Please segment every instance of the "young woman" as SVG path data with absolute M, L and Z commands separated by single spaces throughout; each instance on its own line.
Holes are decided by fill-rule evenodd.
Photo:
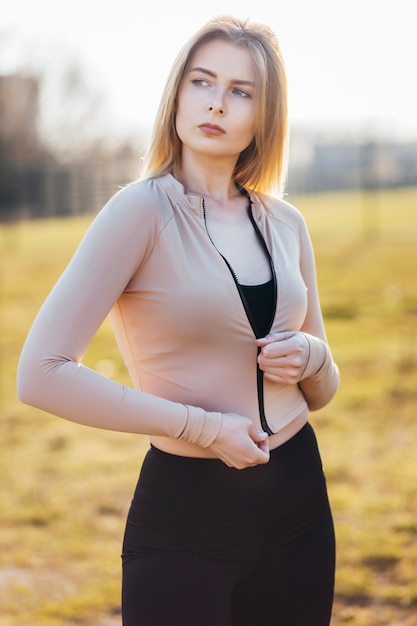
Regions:
M 72 421 L 100 428 L 150 435 L 150 442 L 128 516 L 123 548 L 123 625 L 131 626 L 326 626 L 330 620 L 334 581 L 334 535 L 323 470 L 309 413 L 326 405 L 336 393 L 340 378 L 326 339 L 318 297 L 313 254 L 305 222 L 298 210 L 281 199 L 285 176 L 287 114 L 285 69 L 275 35 L 265 26 L 222 16 L 207 23 L 185 46 L 175 61 L 164 91 L 143 176 L 116 194 L 95 218 L 68 267 L 40 310 L 22 351 L 18 374 L 20 400 Z M 134 386 L 129 389 L 81 365 L 90 339 L 108 314 Z

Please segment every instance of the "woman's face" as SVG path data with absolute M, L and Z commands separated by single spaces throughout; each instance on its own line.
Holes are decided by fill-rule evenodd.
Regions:
M 184 148 L 207 156 L 220 157 L 231 157 L 236 160 L 241 152 L 250 144 L 254 136 L 254 100 L 256 85 L 256 69 L 249 50 L 221 40 L 216 40 L 205 44 L 197 50 L 191 58 L 186 72 L 180 84 L 177 101 L 176 129 Z

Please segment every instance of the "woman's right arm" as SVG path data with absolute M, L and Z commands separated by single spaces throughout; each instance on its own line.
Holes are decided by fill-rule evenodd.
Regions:
M 94 220 L 81 242 L 71 261 L 42 306 L 29 332 L 20 357 L 17 375 L 18 398 L 23 402 L 60 417 L 82 424 L 103 429 L 140 434 L 178 438 L 205 448 L 210 447 L 213 453 L 230 466 L 241 468 L 269 461 L 265 436 L 255 431 L 249 419 L 244 417 L 205 411 L 201 407 L 190 406 L 164 399 L 120 384 L 83 365 L 82 359 L 92 338 L 150 250 L 162 227 L 153 199 L 145 196 L 137 183 L 122 190 L 111 199 Z M 169 215 L 164 218 L 167 223 Z
M 147 253 L 161 227 L 145 191 L 136 183 L 117 193 L 96 217 L 82 240 L 71 261 L 42 306 L 29 332 L 20 357 L 17 376 L 18 395 L 21 401 L 68 420 L 95 427 L 126 432 L 188 438 L 199 445 L 208 446 L 217 436 L 221 423 L 221 413 L 208 413 L 197 407 L 189 407 L 124 386 L 83 365 L 82 360 L 89 343 Z

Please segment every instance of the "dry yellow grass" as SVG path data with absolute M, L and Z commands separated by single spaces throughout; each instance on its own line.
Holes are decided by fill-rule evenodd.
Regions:
M 417 626 L 417 424 L 415 413 L 417 394 L 417 282 L 414 274 L 417 254 L 416 188 L 372 193 L 335 193 L 287 199 L 301 208 L 308 222 L 316 250 L 319 283 L 329 339 L 342 373 L 342 388 L 332 404 L 311 417 L 320 441 L 335 518 L 338 547 L 336 599 L 332 626 Z M 147 442 L 146 438 L 94 430 L 62 421 L 20 404 L 15 397 L 15 371 L 20 348 L 35 313 L 72 254 L 91 217 L 0 225 L 0 297 L 1 345 L 0 434 L 2 445 L 0 464 L 0 626 L 119 626 L 120 550 L 126 512 Z M 128 383 L 109 326 L 106 322 L 93 341 L 86 362 Z

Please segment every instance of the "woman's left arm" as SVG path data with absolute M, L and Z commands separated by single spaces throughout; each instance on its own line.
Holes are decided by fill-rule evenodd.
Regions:
M 315 260 L 311 240 L 303 219 L 300 237 L 300 270 L 307 289 L 307 312 L 302 326 L 299 330 L 276 333 L 272 333 L 261 339 L 257 340 L 257 345 L 262 348 L 258 358 L 259 364 L 266 378 L 275 382 L 283 384 L 298 384 L 305 398 L 310 410 L 318 410 L 330 402 L 339 387 L 340 379 L 339 369 L 333 359 L 327 340 L 318 294 Z

